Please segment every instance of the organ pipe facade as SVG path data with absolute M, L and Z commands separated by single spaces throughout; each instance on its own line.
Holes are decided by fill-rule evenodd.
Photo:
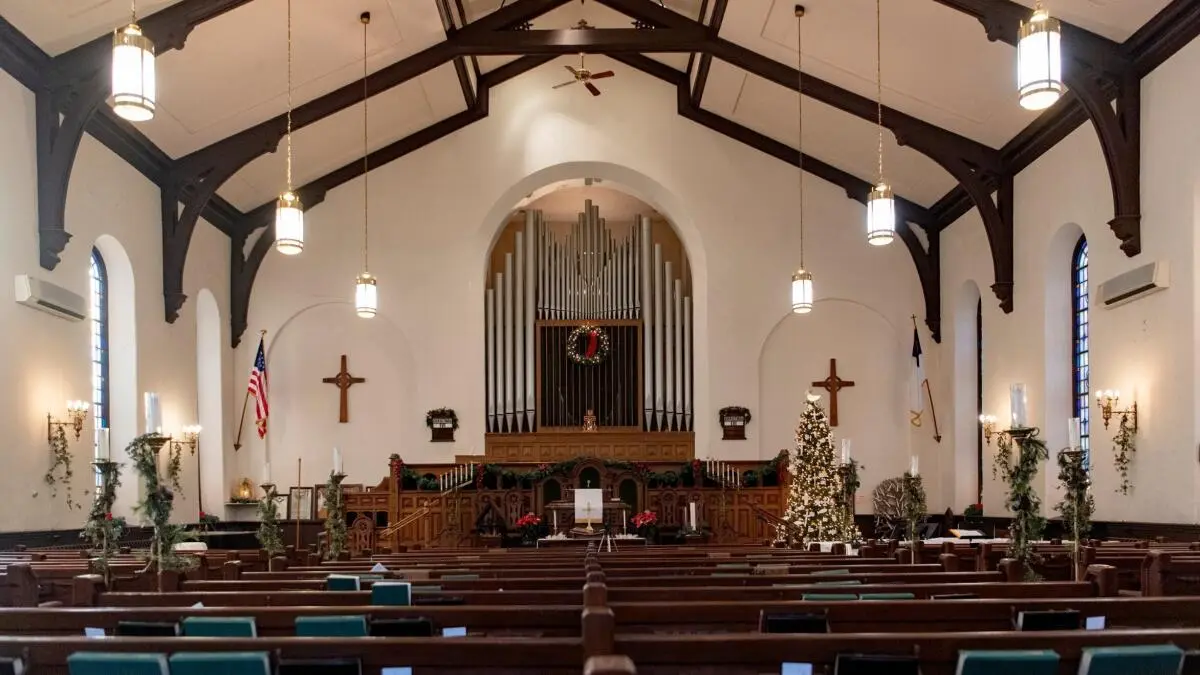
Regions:
M 574 223 L 550 223 L 539 210 L 526 210 L 521 221 L 511 223 L 494 248 L 485 296 L 485 378 L 486 425 L 489 433 L 528 433 L 540 430 L 579 430 L 593 415 L 598 428 L 648 431 L 691 431 L 693 427 L 692 326 L 689 269 L 683 249 L 671 229 L 645 215 L 610 226 L 589 199 Z M 578 363 L 568 353 L 595 355 L 602 340 L 607 350 L 596 363 Z

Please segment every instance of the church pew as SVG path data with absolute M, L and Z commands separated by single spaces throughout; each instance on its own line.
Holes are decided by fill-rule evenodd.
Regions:
M 1104 646 L 1174 644 L 1184 649 L 1200 648 L 1200 629 L 1140 629 L 1104 631 L 976 633 L 828 634 L 785 635 L 771 634 L 705 635 L 616 635 L 614 642 L 615 652 L 632 658 L 640 675 L 754 675 L 779 671 L 781 662 L 813 663 L 817 672 L 831 672 L 838 653 L 876 653 L 918 655 L 923 675 L 954 675 L 960 650 L 1054 650 L 1061 658 L 1059 672 L 1065 675 L 1077 673 L 1083 648 Z
M 1186 554 L 1160 550 L 1150 550 L 1145 558 L 1143 570 L 1144 596 L 1155 596 L 1194 595 L 1200 594 L 1200 558 L 1194 553 Z

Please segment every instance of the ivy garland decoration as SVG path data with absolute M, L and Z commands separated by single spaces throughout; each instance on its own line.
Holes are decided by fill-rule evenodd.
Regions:
M 183 525 L 169 523 L 173 507 L 174 493 L 159 477 L 157 462 L 158 452 L 166 439 L 158 434 L 145 434 L 134 439 L 125 450 L 133 463 L 133 467 L 145 485 L 145 497 L 136 505 L 134 510 L 148 519 L 153 524 L 153 534 L 146 571 L 157 565 L 157 571 L 190 569 L 195 563 L 194 559 L 178 556 L 175 552 L 175 545 L 192 538 Z M 168 464 L 167 482 L 177 485 L 179 481 L 179 463 L 172 459 Z
M 57 497 L 57 485 L 61 483 L 66 487 L 66 502 L 69 509 L 82 509 L 82 505 L 75 502 L 73 498 L 72 483 L 73 476 L 72 459 L 69 449 L 66 433 L 62 426 L 56 426 L 51 433 L 49 441 L 52 452 L 53 464 L 44 476 L 44 483 L 50 487 L 52 499 Z M 55 472 L 62 466 L 62 474 L 56 477 Z
M 850 533 L 852 541 L 856 542 L 861 539 L 861 534 L 854 522 L 854 502 L 856 494 L 861 485 L 859 474 L 860 468 L 866 469 L 856 460 L 851 458 L 848 463 L 840 465 L 840 470 L 842 481 L 842 491 L 839 501 L 839 505 L 843 512 L 843 516 L 846 522 L 846 531 Z
M 95 464 L 101 480 L 101 487 L 97 492 L 86 522 L 80 534 L 97 553 L 96 564 L 105 578 L 106 586 L 111 581 L 109 573 L 109 559 L 119 552 L 119 543 L 126 527 L 126 520 L 121 517 L 113 518 L 112 510 L 116 497 L 116 491 L 120 484 L 120 464 L 112 461 L 100 461 Z
M 278 503 L 279 495 L 274 485 L 267 485 L 267 490 L 263 497 L 258 503 L 258 513 L 260 524 L 256 536 L 261 548 L 267 551 L 269 558 L 284 552 L 283 533 L 278 521 Z
M 1121 481 L 1115 491 L 1123 495 L 1128 495 L 1133 486 L 1129 478 L 1129 471 L 1136 448 L 1135 431 L 1125 415 L 1121 415 L 1118 432 L 1114 439 L 1114 466 L 1120 475 Z
M 346 508 L 343 489 L 341 484 L 345 476 L 331 471 L 326 487 L 326 501 L 327 517 L 325 521 L 325 529 L 328 548 L 326 555 L 326 560 L 337 560 L 341 553 L 346 550 L 347 537 L 346 516 Z
M 581 365 L 597 365 L 603 362 L 607 357 L 611 348 L 609 336 L 599 327 L 591 324 L 584 324 L 575 328 L 568 336 L 566 349 L 568 357 L 574 362 Z M 588 345 L 582 353 L 579 347 L 580 339 L 588 337 Z
M 1009 488 L 1006 498 L 1006 505 L 1013 514 L 1010 530 L 1009 556 L 1021 564 L 1027 581 L 1038 581 L 1041 577 L 1031 568 L 1036 559 L 1032 544 L 1041 537 L 1045 529 L 1046 519 L 1040 515 L 1041 501 L 1033 486 L 1040 462 L 1047 459 L 1049 455 L 1046 445 L 1038 436 L 1038 429 L 1020 429 L 1000 434 L 999 449 L 993 464 L 993 476 L 999 473 Z M 1014 457 L 1013 442 L 1018 446 Z
M 1075 543 L 1072 554 L 1076 580 L 1080 580 L 1080 545 L 1090 532 L 1091 526 L 1091 518 L 1095 508 L 1094 498 L 1089 491 L 1091 482 L 1084 460 L 1083 453 L 1079 451 L 1063 451 L 1058 454 L 1059 482 L 1064 492 L 1063 499 L 1055 506 L 1055 510 L 1061 514 L 1064 524 Z
M 913 561 L 917 561 L 918 544 L 919 538 L 917 529 L 920 523 L 927 515 L 927 501 L 922 479 L 919 474 L 914 475 L 906 471 L 902 478 L 902 514 L 908 525 L 909 536 L 914 556 Z

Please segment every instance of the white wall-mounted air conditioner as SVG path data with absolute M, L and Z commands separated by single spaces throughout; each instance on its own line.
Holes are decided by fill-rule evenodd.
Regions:
M 15 296 L 18 303 L 70 321 L 79 321 L 87 318 L 87 304 L 85 298 L 53 283 L 27 275 L 17 275 L 15 279 Z
M 1134 301 L 1152 293 L 1169 287 L 1169 267 L 1166 260 L 1147 264 L 1124 273 L 1100 284 L 1096 296 L 1107 309 Z

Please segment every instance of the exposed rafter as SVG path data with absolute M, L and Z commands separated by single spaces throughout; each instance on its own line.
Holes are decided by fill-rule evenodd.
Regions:
M 694 79 L 691 85 L 691 102 L 694 107 L 700 107 L 706 86 L 711 66 L 712 56 L 706 52 L 700 55 Z M 712 17 L 708 25 L 710 39 L 718 38 L 728 5 L 728 0 L 714 0 Z M 703 12 L 700 17 L 703 21 Z
M 1073 97 L 1058 104 L 1058 109 L 1048 114 L 1068 119 L 1076 114 L 1072 107 L 1084 111 L 1095 127 L 1109 172 L 1115 214 L 1109 225 L 1120 241 L 1121 248 L 1129 257 L 1140 253 L 1140 170 L 1141 110 L 1140 85 L 1141 75 L 1134 62 L 1118 43 L 1062 21 L 1063 51 L 1067 60 L 1063 69 L 1063 78 Z M 1015 47 L 1018 41 L 1020 24 L 1030 16 L 1029 8 L 1008 0 L 935 0 L 941 4 L 974 17 L 982 24 L 989 40 L 1003 42 Z
M 456 6 L 453 11 L 450 5 L 451 0 L 436 0 L 445 35 L 449 39 L 465 21 L 465 10 L 461 0 L 456 0 Z M 477 93 L 471 79 L 467 57 L 458 56 L 453 60 L 456 73 L 463 95 L 465 104 L 468 109 L 474 106 Z M 457 16 L 452 12 L 457 11 Z
M 926 323 L 935 341 L 941 342 L 940 262 L 936 248 L 939 235 L 934 217 L 927 209 L 907 199 L 896 197 L 897 232 L 909 251 L 917 271 L 925 304 Z M 693 104 L 689 89 L 687 76 L 657 61 L 641 55 L 619 55 L 612 58 L 677 87 L 678 113 L 683 117 L 777 159 L 799 167 L 801 155 L 797 149 Z M 850 199 L 866 205 L 871 186 L 869 182 L 804 153 L 802 166 L 806 172 L 842 188 Z M 931 249 L 927 252 L 909 224 L 915 224 L 925 230 Z

